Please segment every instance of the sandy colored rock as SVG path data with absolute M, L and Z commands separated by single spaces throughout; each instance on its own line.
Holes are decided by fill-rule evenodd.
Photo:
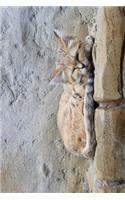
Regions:
M 125 180 L 108 181 L 100 180 L 96 180 L 95 185 L 94 192 L 103 193 L 121 193 L 125 192 Z
M 95 190 L 95 185 L 96 177 L 95 168 L 96 170 L 95 164 L 95 160 L 90 160 L 89 165 L 89 167 L 86 174 L 87 178 L 87 180 L 89 187 L 89 192 L 94 192 Z
M 116 187 L 117 186 L 113 187 L 109 187 L 97 188 L 96 189 L 94 192 L 101 193 L 125 193 L 125 184 L 124 186 L 120 186 Z
M 96 179 L 111 181 L 125 180 L 125 108 L 115 107 L 117 108 L 107 109 L 108 110 L 98 109 L 96 110 L 95 121 L 95 126 L 97 141 L 97 146 L 95 158 L 96 174 Z
M 97 24 L 96 43 L 97 44 L 96 51 L 96 56 L 95 77 L 95 92 L 94 97 L 96 101 L 105 101 L 116 100 L 122 97 L 122 86 L 121 79 L 123 71 L 121 64 L 121 56 L 123 43 L 124 39 L 125 29 L 124 23 L 125 25 L 125 13 L 122 8 L 116 7 L 103 7 L 98 10 L 97 20 Z
M 125 49 L 124 49 L 124 60 L 123 60 L 123 94 L 125 99 Z M 124 39 L 124 48 L 125 48 L 125 39 Z M 124 37 L 125 38 L 125 37 Z

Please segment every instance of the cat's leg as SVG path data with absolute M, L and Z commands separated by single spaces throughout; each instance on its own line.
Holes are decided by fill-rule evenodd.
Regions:
M 96 66 L 96 50 L 97 46 L 96 42 L 95 42 L 92 49 L 92 57 L 94 66 Z

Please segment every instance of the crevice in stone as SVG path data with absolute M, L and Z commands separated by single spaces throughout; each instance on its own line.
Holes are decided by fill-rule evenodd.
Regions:
M 108 181 L 110 180 L 103 180 L 97 179 L 96 182 L 96 187 L 100 188 L 109 187 L 114 187 L 121 186 L 125 186 L 125 180 L 122 179 L 118 180 Z
M 94 126 L 93 130 L 94 128 L 95 141 L 94 152 L 93 159 L 94 159 L 96 151 L 97 145 L 96 133 L 95 128 L 95 112 L 98 107 L 99 107 L 99 103 L 94 100 L 94 96 L 95 90 L 94 91 L 95 86 L 94 88 L 95 82 L 95 72 L 94 74 L 95 70 L 95 67 L 93 59 L 93 56 L 92 59 L 92 63 L 94 76 L 94 80 L 93 91 L 93 95 L 94 107 L 94 111 L 93 122 Z M 94 39 L 94 45 L 95 43 L 95 37 Z
M 121 94 L 123 98 L 123 65 L 125 53 L 125 33 L 124 35 L 123 44 L 122 45 L 121 52 L 120 65 L 120 72 L 121 86 Z
M 106 109 L 117 108 L 125 108 L 125 99 L 121 99 L 117 100 L 104 102 L 98 102 L 99 106 L 98 108 L 102 109 Z

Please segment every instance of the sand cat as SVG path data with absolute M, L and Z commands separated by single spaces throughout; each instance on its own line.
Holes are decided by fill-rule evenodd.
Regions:
M 92 58 L 91 54 L 92 54 L 93 39 L 91 36 L 87 36 L 85 40 L 85 58 L 83 61 L 83 43 L 79 41 L 76 37 L 68 36 L 64 35 L 57 30 L 54 32 L 57 38 L 58 42 L 58 47 L 56 67 L 51 77 L 51 84 L 55 83 L 62 82 L 64 91 L 62 94 L 59 104 L 59 108 L 57 118 L 57 123 L 59 130 L 65 146 L 67 150 L 76 155 L 80 155 L 86 158 L 93 157 L 96 144 L 95 138 L 94 127 L 94 112 L 93 89 L 94 81 L 93 73 Z

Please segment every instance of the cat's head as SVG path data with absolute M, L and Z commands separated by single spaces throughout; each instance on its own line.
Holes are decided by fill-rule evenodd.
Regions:
M 82 43 L 75 37 L 65 35 L 62 33 L 56 30 L 55 29 L 54 33 L 57 39 L 58 43 L 57 58 L 56 62 L 56 66 L 54 70 L 50 79 L 50 84 L 54 84 L 62 82 L 63 83 L 67 83 L 72 84 L 77 83 L 81 83 L 84 81 L 84 77 L 86 73 L 86 67 L 82 62 L 83 59 L 81 55 L 83 50 Z

